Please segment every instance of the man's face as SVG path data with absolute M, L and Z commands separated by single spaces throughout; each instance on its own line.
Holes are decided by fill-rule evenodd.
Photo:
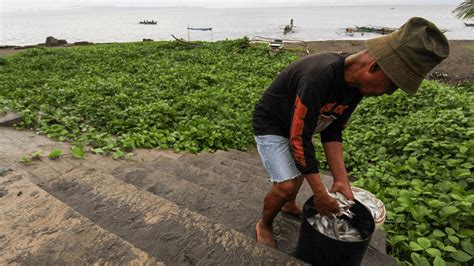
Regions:
M 369 97 L 370 96 L 378 96 L 386 94 L 389 95 L 393 94 L 399 87 L 393 82 L 390 79 L 375 62 L 374 64 L 366 74 L 363 79 L 359 86 L 359 90 L 363 96 Z

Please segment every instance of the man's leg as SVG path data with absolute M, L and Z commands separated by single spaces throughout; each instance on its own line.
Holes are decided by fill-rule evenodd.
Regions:
M 270 190 L 265 196 L 262 217 L 258 222 L 256 226 L 257 241 L 274 247 L 275 243 L 273 236 L 272 224 L 274 219 L 285 203 L 290 202 L 289 207 L 293 207 L 294 200 L 303 180 L 296 166 L 290 151 L 289 139 L 281 136 L 273 135 L 264 135 L 260 136 L 255 136 L 258 151 L 269 177 L 269 181 L 273 184 Z
M 303 179 L 301 175 L 300 177 L 278 183 L 274 183 L 271 188 L 267 193 L 264 199 L 264 206 L 263 210 L 262 217 L 258 222 L 256 226 L 257 240 L 259 242 L 270 246 L 275 247 L 275 241 L 273 238 L 273 220 L 284 205 L 286 203 L 293 200 L 293 204 L 295 198 Z
M 281 210 L 283 212 L 292 214 L 297 215 L 301 215 L 303 211 L 301 207 L 296 204 L 295 200 L 299 190 L 304 180 L 304 178 L 302 175 L 297 178 L 298 180 L 297 188 L 296 189 L 296 193 L 294 193 L 294 195 L 288 202 L 284 204 Z

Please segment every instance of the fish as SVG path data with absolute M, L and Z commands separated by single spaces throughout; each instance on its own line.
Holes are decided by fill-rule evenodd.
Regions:
M 358 230 L 351 225 L 347 220 L 341 217 L 344 215 L 351 219 L 356 215 L 349 209 L 356 203 L 353 201 L 347 200 L 343 194 L 338 192 L 333 193 L 328 193 L 338 201 L 339 205 L 339 212 L 330 216 L 324 216 L 318 213 L 312 216 L 307 218 L 308 223 L 319 232 L 329 237 L 337 240 L 350 241 L 358 241 L 363 240 Z
M 363 240 L 358 230 L 351 225 L 350 222 L 335 215 L 331 216 L 323 216 L 319 214 L 315 215 L 307 218 L 307 219 L 311 226 L 321 233 L 329 237 L 337 240 L 348 241 L 358 241 Z
M 339 207 L 339 211 L 337 215 L 340 216 L 345 215 L 350 218 L 353 218 L 354 213 L 350 211 L 350 209 L 355 203 L 354 201 L 348 200 L 347 200 L 343 194 L 339 192 L 334 192 L 336 193 L 328 193 L 332 196 L 338 201 Z
M 384 204 L 371 193 L 367 191 L 357 188 L 357 190 L 353 188 L 353 192 L 355 199 L 356 199 L 366 207 L 370 211 L 376 222 L 379 220 L 384 220 L 385 213 L 385 209 Z

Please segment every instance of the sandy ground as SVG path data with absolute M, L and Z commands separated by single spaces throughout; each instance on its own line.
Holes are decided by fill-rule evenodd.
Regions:
M 474 84 L 474 40 L 450 40 L 450 56 L 439 65 L 430 73 L 429 78 L 456 85 L 468 81 Z M 308 42 L 308 46 L 310 53 L 325 52 L 341 52 L 354 53 L 363 50 L 365 47 L 364 41 L 356 41 L 337 40 L 333 41 L 316 41 Z M 0 48 L 0 57 L 17 53 L 22 51 L 22 49 L 14 49 L 11 47 Z M 301 46 L 296 46 L 296 48 L 301 48 Z

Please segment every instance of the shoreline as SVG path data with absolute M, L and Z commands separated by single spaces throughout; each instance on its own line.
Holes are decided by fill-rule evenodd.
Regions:
M 0 50 L 11 49 L 27 49 L 43 47 L 47 48 L 62 47 L 80 46 L 89 45 L 117 44 L 137 43 L 149 41 L 156 42 L 161 42 L 174 41 L 173 39 L 165 40 L 156 40 L 148 39 L 144 38 L 143 40 L 129 41 L 117 41 L 103 42 L 81 41 L 77 41 L 69 43 L 62 45 L 52 46 L 48 46 L 44 43 L 32 44 L 19 45 L 13 44 L 0 44 Z M 332 39 L 310 40 L 304 40 L 294 39 L 296 40 L 287 39 L 290 41 L 299 41 L 309 43 L 334 42 L 346 42 L 353 43 L 364 42 L 369 39 Z M 474 39 L 448 39 L 449 42 L 472 42 L 474 45 Z M 205 42 L 210 42 L 207 40 L 194 40 L 192 41 Z M 223 40 L 214 40 L 213 42 L 225 41 Z M 277 38 L 268 38 L 271 39 L 279 39 Z M 382 34 L 377 36 L 383 36 Z
M 474 75 L 472 71 L 474 68 L 474 40 L 449 40 L 450 48 L 450 56 L 435 68 L 427 78 L 454 85 L 459 85 L 466 82 L 474 83 Z M 365 40 L 318 40 L 314 41 L 306 41 L 310 53 L 325 52 L 338 52 L 355 53 L 365 49 Z M 76 47 L 94 45 L 120 44 L 137 43 L 141 41 L 133 42 L 119 42 L 97 43 L 83 41 L 68 44 L 49 47 L 45 44 L 41 44 L 24 46 L 18 46 L 8 45 L 0 46 L 0 57 L 15 54 L 24 50 L 43 47 L 48 48 L 61 48 Z M 143 39 L 143 42 L 150 42 L 153 40 Z

